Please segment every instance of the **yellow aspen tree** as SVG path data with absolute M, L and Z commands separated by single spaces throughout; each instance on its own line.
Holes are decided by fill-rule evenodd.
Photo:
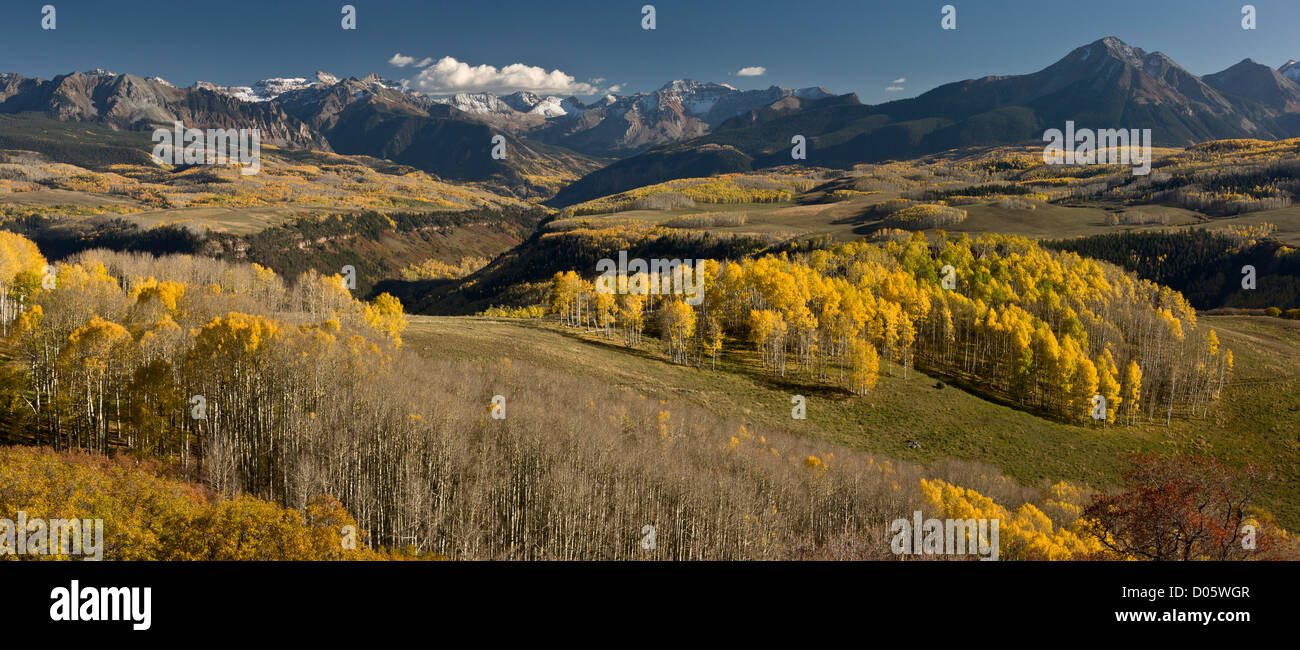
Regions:
M 408 325 L 402 305 L 399 299 L 385 292 L 376 297 L 371 303 L 365 305 L 363 313 L 366 322 L 377 332 L 389 338 L 396 345 L 400 346 L 402 342 L 401 334 Z
M 710 313 L 702 317 L 702 323 L 698 328 L 700 332 L 701 354 L 709 356 L 712 368 L 716 370 L 717 356 L 723 346 L 724 333 L 721 324 L 715 315 Z
M 1097 369 L 1094 363 L 1085 356 L 1080 355 L 1076 360 L 1076 366 L 1073 378 L 1073 388 L 1075 397 L 1073 401 L 1073 407 L 1078 412 L 1082 412 L 1083 418 L 1090 418 L 1090 409 L 1093 399 L 1097 394 L 1099 382 Z M 1076 420 L 1081 416 L 1076 414 L 1070 417 Z
M 858 395 L 864 395 L 875 386 L 878 380 L 879 358 L 876 348 L 861 338 L 857 338 L 850 343 L 848 356 L 849 356 L 850 373 L 849 388 Z
M 1122 405 L 1121 389 L 1118 377 L 1118 370 L 1108 347 L 1103 352 L 1096 364 L 1098 381 L 1098 392 L 1105 398 L 1107 410 L 1105 424 L 1118 420 Z
M 644 312 L 645 296 L 638 293 L 626 293 L 617 295 L 618 320 L 623 324 L 625 345 L 631 347 L 639 343 L 644 325 Z
M 1130 425 L 1134 422 L 1140 411 L 1139 405 L 1141 396 L 1142 372 L 1136 361 L 1130 361 L 1125 370 L 1123 382 L 1125 408 Z
M 674 296 L 671 300 L 666 301 L 660 309 L 660 320 L 661 336 L 671 360 L 676 363 L 686 363 L 688 359 L 689 345 L 695 330 L 695 319 L 692 307 L 686 303 L 678 296 Z

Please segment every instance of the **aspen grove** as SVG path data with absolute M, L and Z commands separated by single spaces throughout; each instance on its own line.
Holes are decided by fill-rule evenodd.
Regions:
M 1233 352 L 1220 346 L 1215 331 L 1198 326 L 1196 313 L 1182 295 L 1107 263 L 1045 249 L 1025 238 L 1004 235 L 952 236 L 941 234 L 918 233 L 883 243 L 855 242 L 793 255 L 786 253 L 733 262 L 704 261 L 703 302 L 694 308 L 680 296 L 626 293 L 612 297 L 572 271 L 556 274 L 550 283 L 549 306 L 563 324 L 601 332 L 612 339 L 620 326 L 627 346 L 638 342 L 647 323 L 656 323 L 668 358 L 676 363 L 715 364 L 726 337 L 753 345 L 765 370 L 777 375 L 796 374 L 817 381 L 831 382 L 862 395 L 876 383 L 880 372 L 906 374 L 913 368 L 963 380 L 985 393 L 1073 422 L 1091 422 L 1095 396 L 1105 397 L 1107 424 L 1207 416 L 1233 367 Z M 648 277 L 627 286 L 651 286 L 662 278 Z

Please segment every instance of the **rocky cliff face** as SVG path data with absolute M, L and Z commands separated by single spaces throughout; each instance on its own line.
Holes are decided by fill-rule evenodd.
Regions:
M 146 79 L 136 76 L 98 70 L 59 76 L 52 80 L 28 79 L 12 74 L 0 75 L 0 113 L 37 111 L 59 120 L 103 123 L 117 129 L 142 130 L 171 126 L 177 120 L 192 128 L 256 128 L 261 130 L 262 142 L 279 146 L 328 148 L 327 142 L 303 121 L 288 114 L 277 104 L 244 102 L 224 94 L 201 88 L 177 88 L 160 79 Z

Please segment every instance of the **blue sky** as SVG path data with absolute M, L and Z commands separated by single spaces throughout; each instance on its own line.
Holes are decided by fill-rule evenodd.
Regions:
M 203 2 L 178 1 L 6 0 L 0 7 L 0 70 L 42 77 L 98 67 L 145 76 L 157 75 L 181 86 L 200 80 L 239 85 L 274 76 L 307 76 L 319 68 L 345 77 L 377 72 L 389 78 L 415 80 L 436 91 L 460 83 L 486 83 L 506 92 L 510 83 L 541 83 L 554 94 L 619 88 L 623 93 L 654 89 L 677 77 L 726 82 L 742 88 L 822 86 L 836 93 L 857 92 L 864 102 L 877 103 L 916 95 L 943 83 L 992 74 L 1021 74 L 1043 68 L 1076 47 L 1110 34 L 1149 51 L 1163 51 L 1195 74 L 1213 73 L 1248 57 L 1275 67 L 1300 54 L 1300 3 L 1295 0 L 1251 0 L 1259 16 L 1255 31 L 1241 29 L 1241 2 L 1217 0 L 717 0 L 480 0 L 449 2 L 433 0 L 278 0 Z M 957 7 L 957 30 L 940 30 L 940 9 L 945 3 Z M 340 6 L 350 3 L 357 8 L 357 31 L 342 30 Z M 649 2 L 657 8 L 657 30 L 641 30 L 641 6 Z M 42 4 L 57 7 L 57 30 L 40 29 Z M 414 61 L 398 68 L 388 62 L 398 52 Z M 737 76 L 746 67 L 766 68 L 762 76 Z M 415 67 L 425 57 L 437 61 L 452 58 L 441 66 Z M 523 64 L 510 75 L 501 72 L 510 64 Z

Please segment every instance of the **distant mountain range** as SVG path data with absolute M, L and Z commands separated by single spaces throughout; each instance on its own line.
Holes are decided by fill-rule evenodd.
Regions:
M 773 86 L 763 90 L 743 91 L 727 84 L 709 83 L 686 79 L 674 81 L 653 92 L 624 96 L 608 95 L 587 105 L 577 98 L 540 97 L 532 93 L 522 92 L 499 96 L 488 93 L 460 94 L 432 101 L 450 105 L 518 134 L 525 134 L 532 139 L 569 148 L 589 155 L 610 157 L 630 154 L 653 146 L 705 135 L 729 118 L 768 106 L 787 97 L 819 99 L 834 96 L 822 88 L 791 89 Z
M 626 155 L 657 145 L 703 135 L 728 118 L 788 97 L 831 97 L 821 88 L 742 91 L 728 85 L 677 80 L 654 92 L 623 96 L 609 95 L 589 105 L 576 98 L 541 97 L 527 91 L 500 96 L 488 93 L 462 94 L 444 98 L 428 97 L 377 75 L 343 79 L 318 70 L 313 78 L 272 78 L 246 86 L 225 86 L 201 81 L 182 89 L 158 77 L 143 78 L 99 69 L 59 76 L 52 80 L 32 79 L 11 73 L 0 74 L 0 113 L 39 112 L 59 120 L 95 122 L 126 130 L 146 130 L 178 120 L 198 128 L 260 128 L 264 143 L 374 156 L 417 167 L 453 180 L 486 181 L 517 195 L 553 194 L 557 187 L 603 165 L 598 158 Z M 490 155 L 492 137 L 500 132 L 507 140 L 507 159 L 494 161 Z
M 943 85 L 917 97 L 874 106 L 864 105 L 852 94 L 787 107 L 775 105 L 723 122 L 710 135 L 656 147 L 598 170 L 560 191 L 551 204 L 566 205 L 674 178 L 742 171 L 796 162 L 832 167 L 913 157 L 955 148 L 1040 142 L 1045 128 L 1063 128 L 1067 119 L 1092 128 L 1151 128 L 1154 144 L 1175 146 L 1219 138 L 1279 138 L 1300 136 L 1300 86 L 1292 78 L 1300 74 L 1300 64 L 1290 62 L 1277 71 L 1249 60 L 1203 78 L 1190 73 L 1162 53 L 1148 53 L 1110 36 L 1078 48 L 1040 72 L 1014 76 L 991 76 Z M 804 135 L 808 142 L 807 161 L 792 161 L 790 153 L 792 135 Z
M 95 70 L 45 80 L 0 73 L 0 113 L 36 112 L 58 120 L 94 122 L 125 130 L 147 130 L 179 120 L 197 128 L 260 128 L 264 143 L 386 158 L 454 180 L 486 182 L 517 196 L 554 195 L 553 205 L 565 205 L 664 180 L 789 164 L 792 135 L 808 138 L 808 165 L 839 166 L 912 157 L 954 148 L 1040 141 L 1044 129 L 1063 127 L 1066 120 L 1097 128 L 1151 128 L 1156 144 L 1180 145 L 1217 138 L 1276 138 L 1300 136 L 1300 63 L 1291 60 L 1276 70 L 1248 59 L 1217 73 L 1198 78 L 1161 53 L 1148 53 L 1110 36 L 1079 48 L 1036 74 L 992 76 L 946 84 L 916 97 L 873 106 L 862 104 L 854 94 L 834 96 L 822 88 L 743 90 L 724 84 L 678 79 L 653 92 L 607 96 L 590 101 L 520 92 L 503 95 L 476 93 L 433 98 L 376 75 L 343 79 L 319 70 L 313 77 L 268 78 L 248 86 L 223 86 L 202 81 L 181 89 L 164 80 Z M 492 160 L 490 141 L 498 133 L 507 139 L 507 158 Z
M 774 86 L 761 90 L 742 91 L 730 85 L 685 79 L 672 81 L 656 91 L 623 96 L 608 94 L 589 104 L 576 97 L 540 96 L 527 90 L 503 95 L 485 92 L 456 94 L 451 96 L 413 99 L 413 103 L 447 105 L 512 134 L 523 135 L 540 142 L 565 147 L 590 156 L 613 157 L 634 153 L 653 146 L 704 135 L 731 117 L 768 106 L 784 98 L 818 99 L 834 96 L 822 88 L 791 89 Z M 311 87 L 326 87 L 339 83 L 338 77 L 318 71 L 314 82 L 304 78 L 276 78 L 259 81 L 251 86 L 220 86 L 202 81 L 194 86 L 250 102 L 278 100 L 281 96 Z M 402 84 L 373 77 L 374 81 L 389 89 L 401 91 L 414 98 L 420 94 L 405 89 Z
M 269 79 L 248 87 L 226 87 L 200 82 L 189 88 L 178 88 L 162 79 L 94 70 L 59 76 L 52 80 L 30 79 L 13 73 L 0 74 L 0 113 L 38 112 L 59 120 L 94 122 L 120 129 L 149 130 L 179 120 L 194 128 L 260 128 L 263 143 L 378 157 L 419 168 L 451 180 L 488 182 L 498 190 L 521 196 L 554 193 L 555 187 L 602 166 L 600 160 L 537 142 L 527 142 L 506 133 L 507 156 L 503 161 L 491 158 L 492 139 L 499 129 L 451 106 L 441 104 L 376 75 L 343 79 L 319 72 L 314 79 Z

